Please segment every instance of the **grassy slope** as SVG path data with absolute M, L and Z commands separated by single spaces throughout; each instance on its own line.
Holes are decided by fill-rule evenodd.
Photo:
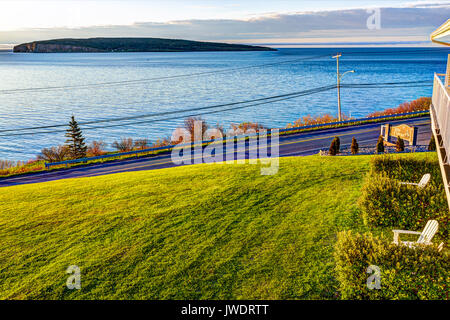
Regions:
M 357 206 L 357 198 L 369 165 L 369 156 L 326 158 L 314 156 L 297 158 L 281 158 L 279 174 L 272 176 L 261 176 L 258 165 L 202 165 L 152 171 L 127 173 L 92 178 L 76 179 L 0 189 L 0 298 L 76 299 L 80 298 L 157 299 L 203 299 L 239 298 L 273 299 L 301 298 L 324 299 L 336 297 L 336 283 L 333 276 L 333 262 L 332 253 L 336 232 L 345 229 L 364 230 Z M 82 291 L 70 291 L 64 286 L 68 275 L 64 272 L 69 265 L 79 265 L 82 273 Z

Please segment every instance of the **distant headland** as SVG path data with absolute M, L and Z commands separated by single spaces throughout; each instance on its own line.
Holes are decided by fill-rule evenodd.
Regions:
M 268 47 L 221 43 L 172 39 L 152 38 L 91 38 L 87 39 L 58 39 L 41 41 L 37 41 L 21 44 L 14 47 L 13 51 L 19 53 L 79 53 L 102 52 L 188 52 L 211 51 L 277 51 L 275 49 Z

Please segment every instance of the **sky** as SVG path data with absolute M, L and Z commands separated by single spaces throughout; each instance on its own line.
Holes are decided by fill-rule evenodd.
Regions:
M 158 37 L 211 41 L 221 41 L 237 43 L 262 44 L 293 46 L 304 44 L 354 43 L 400 43 L 426 45 L 430 33 L 450 17 L 450 1 L 426 0 L 422 1 L 368 0 L 314 0 L 310 1 L 292 0 L 138 0 L 0 0 L 0 42 L 3 46 L 44 39 L 75 37 L 80 38 L 101 36 Z M 376 13 L 368 10 L 381 7 L 376 20 L 371 20 L 372 28 L 368 27 L 367 20 Z

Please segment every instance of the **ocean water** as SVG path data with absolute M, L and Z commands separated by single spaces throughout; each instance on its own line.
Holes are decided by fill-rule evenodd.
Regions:
M 323 48 L 319 49 L 281 49 L 276 52 L 226 52 L 158 53 L 18 54 L 10 52 L 0 52 L 0 159 L 21 160 L 34 159 L 42 148 L 64 143 L 64 127 L 43 129 L 32 131 L 48 133 L 31 134 L 27 131 L 3 131 L 30 127 L 58 125 L 67 123 L 72 115 L 80 122 L 174 111 L 243 101 L 291 93 L 336 83 L 336 60 L 330 57 L 337 52 L 342 52 L 340 63 L 341 73 L 350 70 L 357 71 L 343 76 L 343 83 L 351 84 L 432 80 L 433 74 L 445 72 L 448 50 L 437 48 Z M 228 128 L 230 124 L 248 121 L 258 122 L 268 127 L 283 127 L 304 115 L 337 114 L 337 94 L 334 90 L 272 103 L 210 114 L 201 116 L 210 124 L 214 125 L 218 123 Z M 82 126 L 88 143 L 93 140 L 102 140 L 109 144 L 122 137 L 147 138 L 151 141 L 171 135 L 172 131 L 183 123 L 183 118 L 192 114 L 221 110 L 217 108 L 133 120 Z M 401 103 L 432 94 L 432 86 L 418 87 L 346 88 L 341 91 L 343 113 L 353 116 L 364 116 L 371 112 L 397 106 Z M 157 122 L 133 123 L 153 119 Z M 217 72 L 225 69 L 236 69 L 228 72 Z M 185 74 L 197 74 L 187 77 L 177 77 Z M 266 65 L 256 68 L 245 68 L 258 65 Z

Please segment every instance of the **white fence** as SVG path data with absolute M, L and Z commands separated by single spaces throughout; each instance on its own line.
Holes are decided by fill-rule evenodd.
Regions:
M 437 74 L 435 74 L 433 91 L 432 102 L 434 109 L 437 123 L 442 140 L 442 145 L 445 149 L 447 157 L 443 160 L 446 164 L 450 164 L 450 103 L 450 97 L 448 89 L 446 88 Z

